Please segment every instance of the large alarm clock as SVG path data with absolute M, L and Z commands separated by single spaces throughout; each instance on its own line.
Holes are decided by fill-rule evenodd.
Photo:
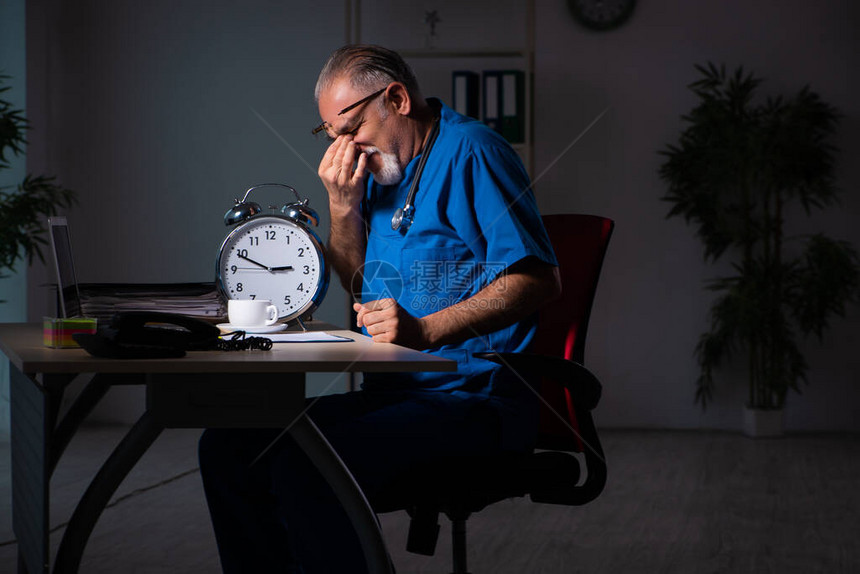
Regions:
M 312 228 L 318 225 L 319 219 L 317 215 L 292 187 L 282 184 L 262 184 L 249 188 L 241 200 L 236 199 L 234 205 L 224 216 L 225 225 L 236 226 L 226 237 L 220 247 L 217 258 L 217 281 L 222 294 L 228 299 L 269 299 L 278 309 L 279 320 L 283 322 L 308 316 L 320 305 L 327 291 L 329 280 L 329 269 L 326 263 L 324 246 Z M 285 205 L 277 212 L 271 207 L 271 213 L 264 213 L 258 203 L 248 201 L 249 194 L 255 189 L 273 186 L 289 188 L 296 196 L 297 201 Z

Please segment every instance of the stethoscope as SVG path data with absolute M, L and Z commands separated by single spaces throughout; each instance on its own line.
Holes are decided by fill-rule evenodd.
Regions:
M 438 134 L 440 121 L 438 117 L 434 121 L 434 122 L 418 164 L 412 183 L 403 206 L 395 211 L 391 221 L 392 230 L 396 231 L 402 228 L 404 232 L 409 229 L 414 220 L 415 208 L 413 204 L 418 189 L 418 185 L 428 157 Z

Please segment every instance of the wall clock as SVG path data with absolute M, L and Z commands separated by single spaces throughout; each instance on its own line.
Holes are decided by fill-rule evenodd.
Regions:
M 601 31 L 617 28 L 629 18 L 636 4 L 636 0 L 568 0 L 568 7 L 579 22 L 590 29 Z
M 309 316 L 321 303 L 326 293 L 329 281 L 329 268 L 326 263 L 324 246 L 312 228 L 318 225 L 319 217 L 291 186 L 280 184 L 262 184 L 248 189 L 242 200 L 235 200 L 235 204 L 224 216 L 225 225 L 236 225 L 222 243 L 217 256 L 217 280 L 221 293 L 228 299 L 268 299 L 277 307 L 279 319 L 284 322 Z M 248 201 L 248 196 L 255 188 L 279 186 L 291 189 L 298 200 L 283 206 L 278 213 L 265 214 L 258 203 Z

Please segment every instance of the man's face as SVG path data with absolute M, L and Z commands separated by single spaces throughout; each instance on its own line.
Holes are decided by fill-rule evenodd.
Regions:
M 331 139 L 336 140 L 342 137 L 351 137 L 357 146 L 358 150 L 367 154 L 367 169 L 373 174 L 376 181 L 383 185 L 392 185 L 402 180 L 403 168 L 399 159 L 400 141 L 388 124 L 390 113 L 376 100 L 385 98 L 386 94 L 382 92 L 341 114 L 342 110 L 372 95 L 359 92 L 352 87 L 348 80 L 338 80 L 319 95 L 319 111 L 326 127 L 326 132 Z

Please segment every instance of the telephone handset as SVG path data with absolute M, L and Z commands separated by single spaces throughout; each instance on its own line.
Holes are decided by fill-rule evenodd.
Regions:
M 99 328 L 95 334 L 78 334 L 72 335 L 78 344 L 94 356 L 110 358 L 176 358 L 184 356 L 188 350 L 216 349 L 221 331 L 217 326 L 195 318 L 177 314 L 151 311 L 131 311 L 118 313 L 113 317 L 109 326 Z

